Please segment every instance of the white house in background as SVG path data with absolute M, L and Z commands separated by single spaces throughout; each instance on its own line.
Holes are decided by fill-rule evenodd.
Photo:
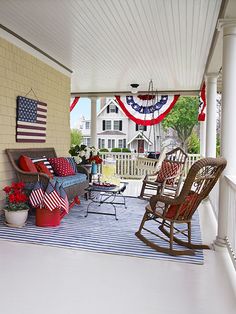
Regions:
M 101 108 L 97 115 L 97 148 L 106 148 L 110 150 L 113 148 L 129 148 L 132 152 L 136 151 L 141 153 L 154 150 L 154 133 L 156 137 L 156 150 L 159 151 L 160 149 L 160 138 L 158 125 L 153 126 L 151 127 L 138 125 L 127 117 L 123 112 L 115 99 L 109 99 L 106 103 L 101 105 Z M 79 128 L 82 132 L 84 139 L 83 143 L 90 146 L 90 120 L 86 120 L 82 116 L 79 121 Z M 152 131 L 155 127 L 155 132 Z
M 83 144 L 88 145 L 86 146 L 91 146 L 91 136 L 90 134 L 91 122 L 90 120 L 86 120 L 84 116 L 83 115 L 79 118 L 78 125 L 78 129 L 82 132 L 83 136 Z

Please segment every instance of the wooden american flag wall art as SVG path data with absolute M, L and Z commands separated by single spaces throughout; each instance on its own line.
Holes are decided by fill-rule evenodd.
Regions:
M 16 125 L 16 142 L 29 143 L 42 143 L 46 142 L 46 130 L 47 108 L 47 104 L 39 101 L 21 96 L 18 96 L 17 99 Z

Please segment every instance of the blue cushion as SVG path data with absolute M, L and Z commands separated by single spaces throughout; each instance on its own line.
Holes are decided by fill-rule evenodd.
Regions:
M 54 176 L 53 180 L 55 184 L 56 180 L 63 188 L 65 188 L 72 185 L 84 182 L 87 180 L 87 176 L 85 174 L 79 173 L 74 174 L 76 175 L 61 177 Z

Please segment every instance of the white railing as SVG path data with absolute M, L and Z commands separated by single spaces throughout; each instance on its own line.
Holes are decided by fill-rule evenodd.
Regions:
M 227 203 L 226 205 L 228 209 L 227 232 L 227 241 L 229 252 L 232 258 L 235 268 L 236 266 L 236 177 L 230 176 L 225 176 L 227 184 L 228 184 L 227 190 Z
M 141 178 L 147 174 L 153 173 L 154 170 L 155 172 L 155 165 L 157 161 L 152 159 L 148 160 L 146 165 L 145 166 L 140 168 L 139 164 L 138 163 L 138 157 L 143 157 L 139 155 L 141 154 L 135 153 L 129 153 L 111 152 L 113 153 L 107 152 L 100 152 L 101 159 L 105 159 L 106 157 L 110 156 L 116 160 L 116 173 L 123 178 Z M 188 159 L 185 170 L 185 175 L 196 160 L 200 159 L 200 155 L 198 154 L 189 154 Z

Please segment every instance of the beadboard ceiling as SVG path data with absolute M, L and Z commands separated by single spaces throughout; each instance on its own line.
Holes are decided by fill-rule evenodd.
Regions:
M 44 51 L 67 67 L 73 70 L 71 92 L 116 92 L 130 90 L 130 83 L 136 83 L 140 84 L 139 90 L 147 90 L 149 81 L 151 78 L 155 89 L 165 91 L 172 90 L 198 90 L 202 81 L 205 68 L 222 0 L 76 0 L 0 0 L 0 20 L 3 25 Z

